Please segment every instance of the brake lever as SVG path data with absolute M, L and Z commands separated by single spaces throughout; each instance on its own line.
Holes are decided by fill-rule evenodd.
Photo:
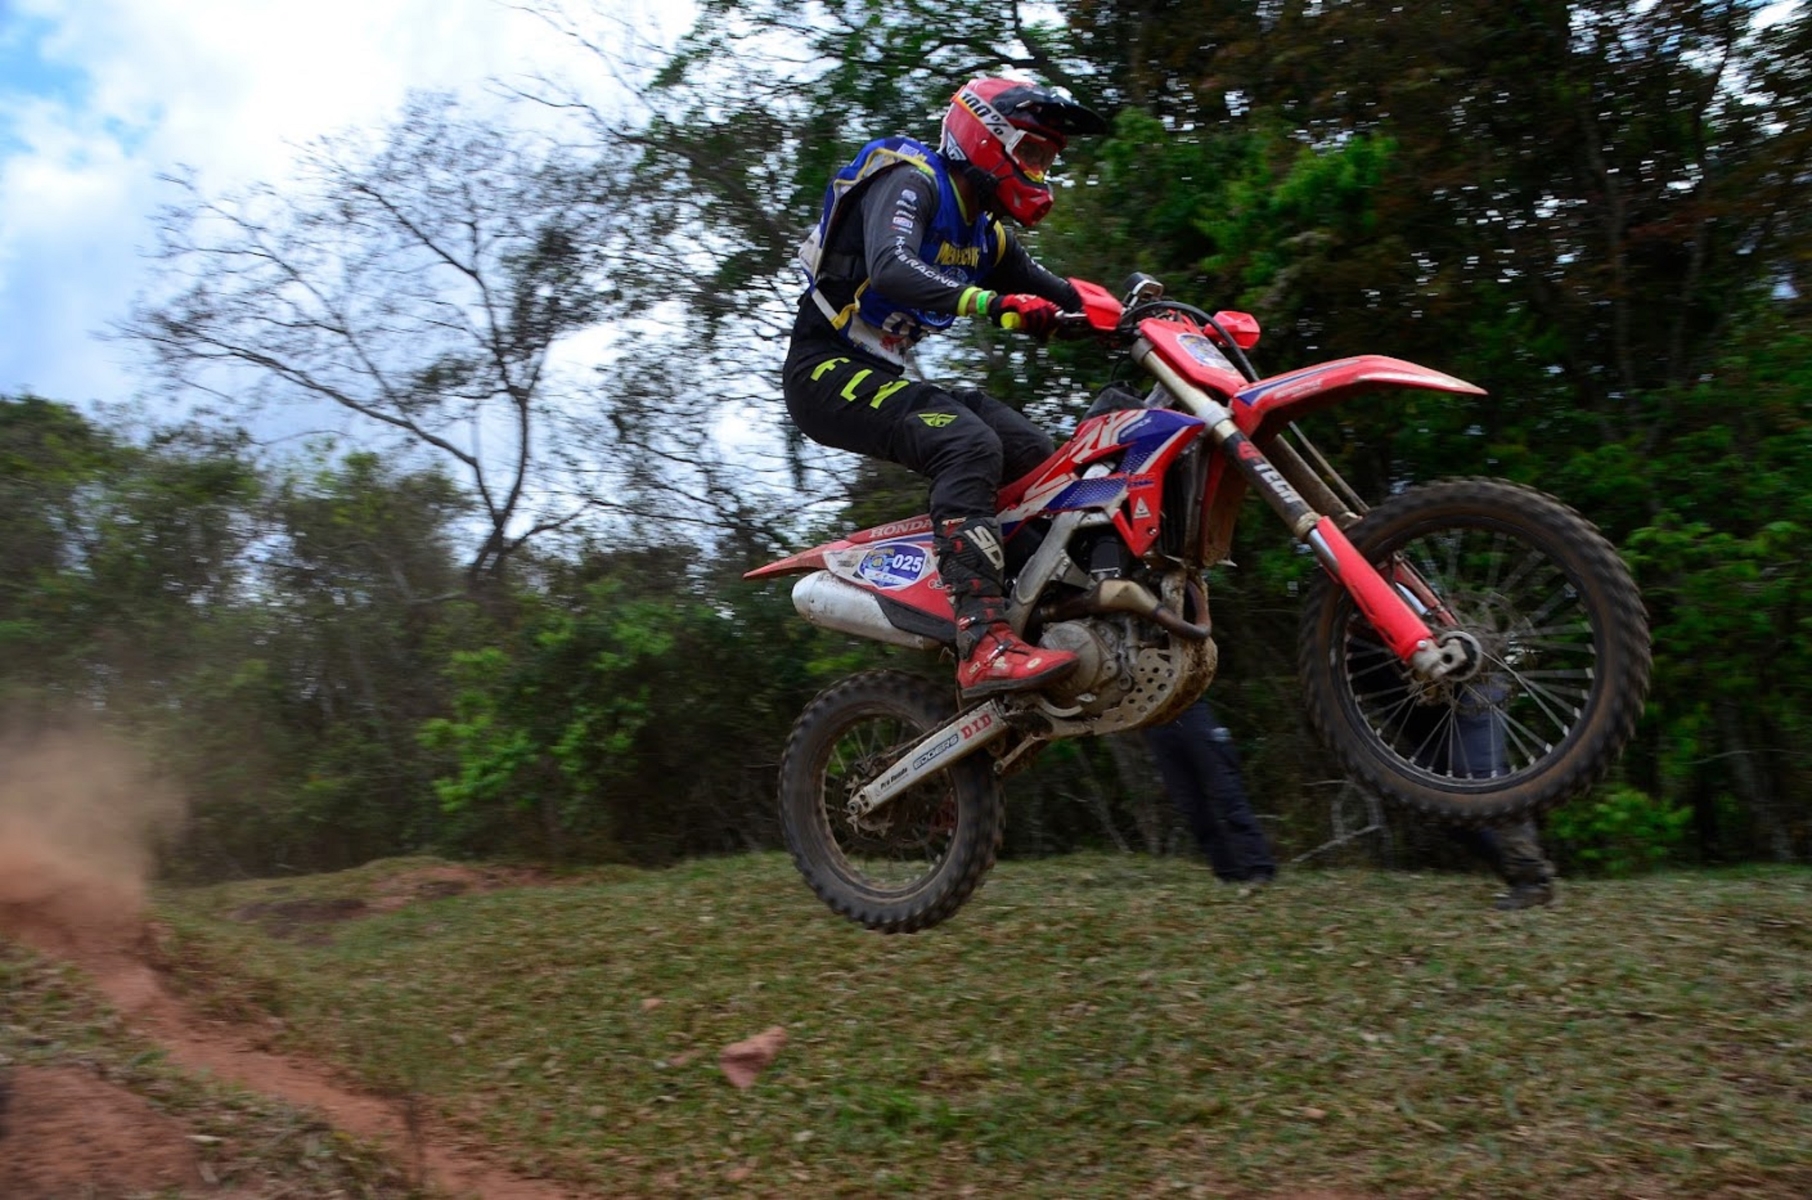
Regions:
M 1068 340 L 1079 340 L 1105 331 L 1097 330 L 1090 321 L 1086 313 L 1059 312 L 1055 315 L 1052 336 Z

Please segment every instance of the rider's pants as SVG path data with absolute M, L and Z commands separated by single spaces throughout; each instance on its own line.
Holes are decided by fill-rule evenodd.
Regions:
M 977 390 L 948 391 L 930 383 L 907 381 L 899 368 L 831 338 L 795 338 L 784 369 L 783 388 L 789 413 L 800 430 L 817 443 L 897 463 L 931 479 L 929 510 L 934 521 L 995 516 L 997 494 L 1003 480 L 1016 479 L 1052 455 L 1052 439 L 1021 413 Z

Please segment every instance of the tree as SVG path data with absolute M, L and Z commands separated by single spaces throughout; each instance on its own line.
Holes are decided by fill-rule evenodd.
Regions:
M 1804 258 L 1812 181 L 1812 114 L 1807 113 L 1807 14 L 1759 29 L 1757 0 L 1619 0 L 1498 5 L 1351 0 L 1313 5 L 1121 3 L 1081 0 L 1067 7 L 1087 42 L 1125 56 L 1104 69 L 1136 78 L 1139 93 L 1163 98 L 1170 134 L 1192 140 L 1276 129 L 1301 148 L 1341 153 L 1358 138 L 1390 148 L 1362 198 L 1368 236 L 1320 247 L 1289 282 L 1290 312 L 1260 311 L 1298 349 L 1329 356 L 1378 349 L 1378 322 L 1389 321 L 1393 353 L 1440 362 L 1493 390 L 1491 428 L 1525 436 L 1555 432 L 1546 420 L 1556 404 L 1594 416 L 1593 434 L 1615 436 L 1646 390 L 1682 384 L 1707 371 L 1739 320 Z M 1291 219 L 1246 228 L 1229 244 L 1225 216 L 1203 208 L 1201 216 L 1229 295 L 1264 283 L 1266 258 L 1307 231 Z M 1198 177 L 1216 203 L 1225 193 Z
M 566 339 L 623 312 L 612 275 L 630 243 L 611 200 L 622 183 L 605 162 L 580 163 L 542 137 L 473 120 L 447 97 L 420 96 L 376 145 L 353 137 L 324 140 L 307 149 L 293 181 L 210 200 L 193 179 L 180 181 L 186 197 L 162 216 L 158 259 L 174 286 L 169 294 L 143 298 L 118 332 L 146 347 L 170 390 L 194 389 L 236 403 L 239 396 L 321 412 L 339 409 L 366 435 L 387 434 L 407 450 L 444 463 L 476 497 L 483 529 L 466 567 L 474 586 L 497 573 L 524 542 L 574 521 L 592 498 L 564 499 L 543 468 L 551 445 L 561 441 L 579 383 L 562 353 Z
M 67 685 L 70 661 L 79 657 L 91 632 L 80 615 L 85 602 L 71 576 L 80 556 L 81 499 L 128 456 L 115 440 L 73 409 L 32 395 L 0 398 L 0 553 L 9 567 L 0 579 L 0 647 L 7 691 L 14 693 Z
M 555 859 L 625 858 L 648 862 L 776 844 L 778 837 L 772 791 L 786 730 L 818 687 L 878 654 L 797 620 L 783 588 L 749 586 L 731 572 L 702 570 L 690 555 L 667 548 L 636 550 L 595 548 L 572 561 L 548 562 L 537 601 L 511 639 L 455 656 L 449 672 L 457 689 L 452 714 L 422 726 L 423 741 L 445 756 L 446 769 L 435 782 L 453 845 L 519 849 Z
M 375 857 L 435 847 L 445 832 L 430 786 L 439 763 L 417 744 L 418 725 L 449 710 L 452 698 L 441 669 L 450 655 L 478 643 L 492 632 L 466 595 L 452 535 L 471 510 L 465 497 L 442 475 L 390 465 L 368 452 L 266 466 L 261 473 L 261 502 L 247 513 L 248 537 L 240 552 L 239 586 L 191 629 L 172 688 L 175 702 L 135 717 L 160 761 L 191 799 L 191 818 L 181 850 L 186 870 L 201 875 L 341 868 Z

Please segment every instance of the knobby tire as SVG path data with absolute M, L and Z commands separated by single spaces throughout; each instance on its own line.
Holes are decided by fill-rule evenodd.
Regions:
M 1005 808 L 989 754 L 971 755 L 882 807 L 869 829 L 854 826 L 842 806 L 851 794 L 897 760 L 904 747 L 957 714 L 952 691 L 916 676 L 875 669 L 845 679 L 824 690 L 806 707 L 791 732 L 780 764 L 779 795 L 783 832 L 795 864 L 816 894 L 835 912 L 870 929 L 890 933 L 921 932 L 951 917 L 971 896 L 995 862 L 1004 835 Z M 877 878 L 877 869 L 892 865 L 886 854 L 890 841 L 905 843 L 897 879 Z
M 1458 626 L 1476 631 L 1486 648 L 1486 668 L 1473 681 L 1444 690 L 1419 688 L 1356 609 L 1348 593 L 1323 573 L 1311 584 L 1302 620 L 1298 666 L 1312 725 L 1352 778 L 1423 815 L 1450 824 L 1476 826 L 1525 819 L 1583 793 L 1605 776 L 1633 735 L 1646 698 L 1652 657 L 1645 609 L 1628 568 L 1595 526 L 1554 497 L 1500 480 L 1460 479 L 1411 489 L 1370 510 L 1346 535 L 1370 562 L 1384 571 L 1398 552 L 1452 603 Z

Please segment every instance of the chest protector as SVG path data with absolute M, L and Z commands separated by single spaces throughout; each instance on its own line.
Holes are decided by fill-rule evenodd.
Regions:
M 921 142 L 899 136 L 873 140 L 833 177 L 825 192 L 819 220 L 797 253 L 797 262 L 805 274 L 807 293 L 845 340 L 891 362 L 903 365 L 905 352 L 929 333 L 952 325 L 954 314 L 911 308 L 888 299 L 871 287 L 862 255 L 836 248 L 841 225 L 858 206 L 857 197 L 882 173 L 901 168 L 917 169 L 936 185 L 936 208 L 917 253 L 921 260 L 956 287 L 975 285 L 997 262 L 1005 249 L 1003 230 L 991 215 L 964 218 L 951 177 L 942 159 Z

